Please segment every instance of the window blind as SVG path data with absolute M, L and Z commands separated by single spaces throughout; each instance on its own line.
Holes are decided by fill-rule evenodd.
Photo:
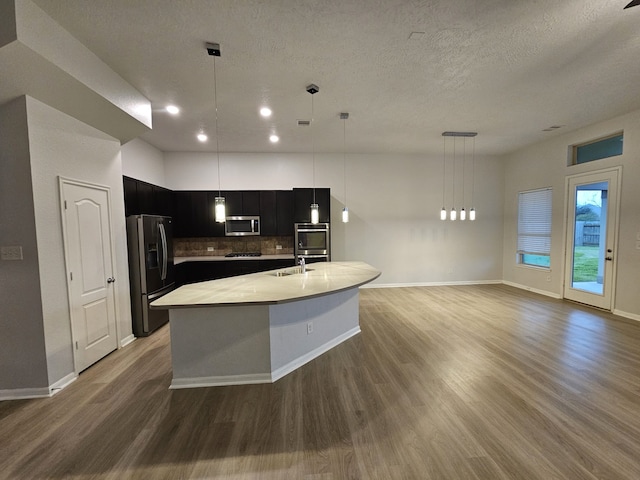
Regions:
M 540 255 L 550 256 L 551 241 L 552 199 L 552 188 L 543 189 L 528 191 L 519 193 L 518 218 L 518 233 L 517 250 L 519 254 Z

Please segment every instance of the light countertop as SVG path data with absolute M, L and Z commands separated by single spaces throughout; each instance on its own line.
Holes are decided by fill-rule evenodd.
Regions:
M 223 255 L 194 256 L 174 257 L 174 266 L 185 262 L 196 262 L 215 261 L 260 260 L 294 260 L 294 254 L 276 254 L 274 255 L 267 255 L 243 257 L 227 257 Z
M 361 286 L 374 280 L 382 273 L 364 262 L 320 262 L 307 265 L 307 273 L 285 274 L 297 271 L 297 267 L 291 267 L 227 278 L 185 285 L 167 294 L 151 303 L 151 308 L 183 308 L 209 306 L 271 304 L 283 303 L 320 296 Z M 276 276 L 284 272 L 285 276 Z

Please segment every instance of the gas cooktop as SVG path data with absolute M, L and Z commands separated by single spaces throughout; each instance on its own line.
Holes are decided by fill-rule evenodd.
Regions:
M 260 257 L 262 253 L 258 252 L 233 252 L 225 255 L 225 257 Z

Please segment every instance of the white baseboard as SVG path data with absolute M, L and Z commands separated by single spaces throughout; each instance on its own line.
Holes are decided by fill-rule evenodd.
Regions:
M 418 287 L 452 286 L 473 285 L 498 284 L 503 284 L 502 280 L 483 280 L 479 281 L 463 281 L 441 282 L 428 282 L 406 283 L 382 284 L 370 283 L 359 287 L 362 289 L 389 288 Z
M 42 398 L 49 398 L 57 393 L 77 379 L 75 372 L 72 372 L 48 387 L 12 389 L 0 390 L 0 401 L 11 400 L 20 400 Z
M 32 388 L 14 389 L 0 390 L 0 401 L 11 400 L 18 400 L 50 397 L 51 396 L 49 387 L 43 387 L 39 388 Z
M 615 315 L 623 317 L 629 319 L 637 321 L 640 321 L 640 315 L 627 312 L 616 309 L 613 309 L 612 313 Z
M 173 379 L 169 388 L 174 389 L 196 388 L 222 386 L 255 384 L 272 383 L 272 378 L 270 373 L 264 373 L 260 374 L 233 375 L 225 376 L 202 377 Z
M 360 326 L 359 325 L 342 334 L 328 342 L 303 355 L 272 372 L 271 377 L 271 381 L 274 382 L 314 359 L 361 332 Z
M 74 372 L 72 372 L 56 382 L 49 387 L 51 397 L 57 393 L 66 387 L 77 379 L 78 375 Z
M 136 338 L 133 333 L 120 341 L 120 348 L 123 348 L 131 343 L 136 340 Z
M 547 291 L 538 289 L 523 285 L 508 281 L 503 280 L 501 283 L 510 286 L 542 295 L 556 299 L 563 299 L 562 295 Z

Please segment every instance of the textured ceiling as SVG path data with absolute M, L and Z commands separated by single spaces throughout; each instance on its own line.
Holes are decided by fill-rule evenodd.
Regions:
M 163 151 L 215 151 L 213 58 L 207 55 L 204 42 L 219 42 L 223 56 L 216 58 L 219 146 L 220 152 L 308 152 L 312 147 L 319 152 L 342 152 L 345 125 L 347 152 L 376 153 L 425 153 L 441 151 L 443 130 L 477 131 L 476 152 L 484 154 L 502 154 L 551 136 L 640 108 L 640 7 L 622 10 L 629 0 L 197 0 L 34 0 L 45 11 L 151 101 L 154 108 L 153 129 L 141 137 Z M 314 127 L 298 127 L 297 119 L 311 119 L 312 97 L 304 89 L 310 82 L 318 85 L 321 91 L 313 96 Z M 174 118 L 161 110 L 168 102 L 180 105 L 182 113 Z M 270 120 L 259 117 L 258 108 L 268 104 L 274 112 Z M 200 144 L 194 137 L 200 128 L 211 135 L 208 144 Z M 272 131 L 282 139 L 275 146 L 267 140 Z M 551 125 L 563 125 L 563 129 L 542 132 Z M 339 112 L 351 113 L 344 126 Z

